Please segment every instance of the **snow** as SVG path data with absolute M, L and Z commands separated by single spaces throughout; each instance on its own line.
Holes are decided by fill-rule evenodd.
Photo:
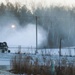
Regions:
M 34 62 L 33 59 L 34 61 L 37 57 L 39 61 L 38 60 L 39 64 L 44 64 L 43 60 L 44 62 L 44 58 L 46 58 L 46 61 L 50 60 L 54 60 L 55 64 L 59 65 L 58 64 L 59 62 L 59 49 L 39 49 L 37 54 L 35 56 L 35 50 L 37 49 L 31 49 L 27 50 L 26 48 L 26 51 L 22 51 L 25 49 L 21 49 L 23 50 L 21 51 L 23 56 L 29 56 L 33 58 L 32 62 Z M 12 58 L 16 55 L 18 54 L 12 53 L 0 53 L 0 75 L 15 75 L 11 73 L 6 71 L 6 70 L 10 70 L 11 66 L 10 68 L 10 62 Z M 73 52 L 75 52 L 74 49 L 75 48 L 67 49 L 69 48 L 64 49 L 66 48 L 62 49 L 61 48 L 62 55 L 71 55 L 74 56 L 75 53 Z M 71 63 L 75 58 L 75 57 L 71 57 L 67 57 L 67 60 Z M 63 56 L 60 58 L 65 58 Z M 68 51 L 71 50 L 70 52 Z M 18 52 L 18 51 L 17 50 L 17 52 Z M 24 53 L 25 53 L 25 54 L 24 55 Z M 65 54 L 65 53 L 66 53 L 67 54 Z M 58 62 L 58 63 L 57 63 L 57 62 Z
M 60 49 L 58 48 L 54 48 L 50 49 L 38 49 L 37 48 L 38 54 L 43 54 L 46 55 L 44 54 L 49 55 L 59 55 L 59 51 Z M 75 56 L 75 47 L 70 47 L 72 48 L 68 47 L 66 48 L 61 48 L 61 52 L 62 55 L 71 55 Z M 26 53 L 27 55 L 27 53 L 31 54 L 35 54 L 36 48 L 30 47 L 21 47 L 20 51 L 22 52 L 20 53 Z M 9 47 L 9 50 L 11 50 L 11 53 L 17 53 L 19 51 L 19 47 L 16 47 L 12 48 L 14 47 Z
M 0 70 L 0 75 L 16 75 L 14 74 L 13 74 L 4 70 Z

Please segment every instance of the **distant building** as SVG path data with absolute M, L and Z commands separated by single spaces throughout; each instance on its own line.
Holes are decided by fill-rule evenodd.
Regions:
M 6 53 L 4 52 L 8 51 L 8 46 L 6 42 L 0 42 L 0 52 L 2 53 Z

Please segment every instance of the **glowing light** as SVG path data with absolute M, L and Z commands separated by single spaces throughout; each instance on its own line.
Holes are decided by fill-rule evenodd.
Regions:
M 12 26 L 10 27 L 14 29 L 16 26 L 14 25 L 10 25 Z

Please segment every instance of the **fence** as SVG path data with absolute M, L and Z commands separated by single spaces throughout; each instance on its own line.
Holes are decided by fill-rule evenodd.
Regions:
M 61 48 L 60 50 L 59 48 L 51 48 L 50 50 L 49 48 L 37 48 L 37 54 L 42 54 L 42 55 L 60 55 L 60 53 L 61 53 L 61 56 L 75 56 L 75 48 L 72 47 L 68 47 L 68 48 Z M 8 47 L 9 50 L 11 51 L 11 53 L 18 53 L 18 52 L 25 53 L 25 54 L 35 54 L 36 51 L 36 48 L 33 47 L 21 47 L 21 46 L 17 46 L 17 47 Z M 61 51 L 61 52 L 60 52 Z

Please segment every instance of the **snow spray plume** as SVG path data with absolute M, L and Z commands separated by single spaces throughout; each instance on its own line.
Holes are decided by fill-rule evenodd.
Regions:
M 6 35 L 7 37 L 5 38 L 9 39 L 8 36 L 10 37 L 10 35 L 9 34 L 5 35 L 7 34 L 3 33 L 7 31 L 5 27 L 11 26 L 10 25 L 10 24 L 14 25 L 12 26 L 13 28 L 15 24 L 16 25 L 18 26 L 17 30 L 15 31 L 15 32 L 17 36 L 23 36 L 24 33 L 21 35 L 17 34 L 16 31 L 18 32 L 19 34 L 19 30 L 22 30 L 22 33 L 25 29 L 24 28 L 28 26 L 29 24 L 35 26 L 36 24 L 35 16 L 33 15 L 37 15 L 38 19 L 37 20 L 38 27 L 42 28 L 43 30 L 44 31 L 40 34 L 44 37 L 40 38 L 43 39 L 43 40 L 40 45 L 41 48 L 52 48 L 59 47 L 60 41 L 61 38 L 62 40 L 62 47 L 63 47 L 67 46 L 65 47 L 74 46 L 75 44 L 75 40 L 74 42 L 75 34 L 74 36 L 75 28 L 74 30 L 75 26 L 75 13 L 74 11 L 75 7 L 71 8 L 67 8 L 65 5 L 65 7 L 51 6 L 47 8 L 40 7 L 36 7 L 38 8 L 34 10 L 34 7 L 32 11 L 32 12 L 28 9 L 26 5 L 22 6 L 21 6 L 18 4 L 17 3 L 14 7 L 14 5 L 10 3 L 7 3 L 7 5 L 4 5 L 3 2 L 0 6 L 0 29 L 1 33 L 0 31 L 1 34 L 0 41 L 3 40 L 1 41 L 6 41 L 3 36 Z M 11 35 L 15 36 L 14 34 L 11 30 L 12 34 Z M 22 39 L 21 42 L 18 42 L 22 44 Z M 15 39 L 17 37 L 14 37 L 14 38 Z M 10 33 L 10 32 L 11 31 L 7 32 Z M 44 39 L 42 38 L 45 37 Z M 17 40 L 18 41 L 21 39 Z M 34 30 L 33 32 L 35 32 Z M 23 28 L 23 31 L 22 29 Z

